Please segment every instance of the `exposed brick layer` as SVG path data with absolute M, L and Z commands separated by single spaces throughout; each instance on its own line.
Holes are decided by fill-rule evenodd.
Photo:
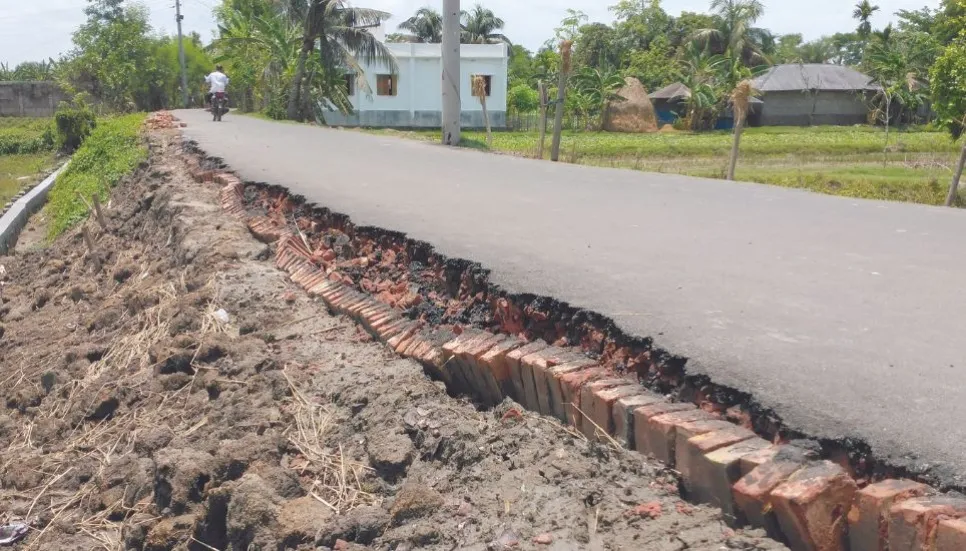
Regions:
M 510 398 L 530 410 L 560 419 L 593 440 L 623 447 L 660 460 L 679 470 L 686 494 L 692 501 L 712 504 L 721 508 L 729 524 L 760 526 L 795 551 L 885 551 L 966 550 L 966 500 L 938 495 L 925 485 L 903 480 L 887 480 L 861 488 L 847 470 L 835 463 L 810 459 L 802 452 L 764 440 L 751 431 L 746 415 L 733 415 L 710 402 L 696 401 L 702 406 L 671 401 L 642 387 L 636 377 L 644 375 L 639 369 L 626 369 L 652 361 L 646 353 L 634 355 L 623 349 L 623 369 L 615 369 L 613 357 L 602 353 L 596 360 L 582 353 L 587 347 L 533 340 L 456 325 L 435 325 L 403 316 L 403 287 L 377 292 L 359 292 L 352 282 L 330 268 L 333 258 L 312 249 L 300 230 L 270 216 L 247 214 L 242 182 L 232 174 L 204 169 L 195 157 L 186 161 L 195 181 L 222 185 L 221 202 L 228 214 L 244 219 L 254 237 L 275 246 L 275 264 L 310 294 L 320 297 L 332 311 L 351 317 L 376 338 L 400 354 L 423 364 L 429 373 L 446 383 L 452 391 L 468 394 L 489 407 Z M 502 314 L 511 325 L 526 315 L 507 303 Z

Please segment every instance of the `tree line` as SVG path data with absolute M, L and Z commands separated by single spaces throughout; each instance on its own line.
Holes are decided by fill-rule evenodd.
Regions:
M 688 12 L 672 15 L 663 8 L 661 0 L 619 0 L 611 7 L 612 23 L 590 22 L 584 13 L 570 9 L 552 36 L 537 51 L 530 51 L 504 34 L 505 20 L 481 4 L 471 6 L 461 16 L 462 40 L 468 43 L 506 43 L 510 51 L 508 108 L 513 112 L 531 112 L 539 108 L 538 83 L 548 83 L 551 95 L 560 70 L 559 42 L 568 40 L 573 46 L 573 73 L 567 97 L 566 112 L 597 122 L 627 76 L 637 78 L 649 92 L 678 81 L 690 87 L 686 124 L 693 129 L 707 128 L 726 110 L 735 86 L 780 63 L 827 63 L 854 66 L 870 75 L 883 89 L 875 108 L 881 122 L 911 122 L 927 103 L 945 121 L 958 100 L 954 93 L 958 83 L 949 86 L 956 57 L 966 42 L 966 8 L 957 0 L 944 0 L 938 9 L 899 10 L 894 23 L 875 29 L 870 20 L 881 9 L 869 0 L 854 5 L 855 29 L 805 42 L 800 34 L 779 35 L 757 25 L 766 10 L 760 0 L 711 0 L 707 13 Z M 232 78 L 233 99 L 243 110 L 262 111 L 275 118 L 305 119 L 327 109 L 351 112 L 349 93 L 354 88 L 369 94 L 362 67 L 375 62 L 396 70 L 390 50 L 371 32 L 391 14 L 338 0 L 221 0 L 214 11 L 218 34 L 207 45 L 195 34 L 185 40 L 191 97 L 198 101 L 203 94 L 202 78 L 217 62 L 225 65 Z M 73 49 L 61 59 L 0 68 L 0 80 L 59 80 L 68 91 L 87 94 L 101 105 L 120 111 L 155 109 L 178 105 L 180 95 L 177 41 L 152 31 L 145 7 L 122 0 L 87 0 L 86 21 L 73 35 Z M 426 6 L 402 21 L 386 41 L 440 42 L 443 16 Z

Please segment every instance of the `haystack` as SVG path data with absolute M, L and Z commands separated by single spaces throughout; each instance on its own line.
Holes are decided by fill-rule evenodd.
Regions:
M 628 77 L 625 81 L 625 86 L 618 91 L 618 95 L 622 98 L 611 102 L 608 106 L 604 119 L 603 129 L 610 132 L 641 133 L 656 132 L 658 128 L 655 110 L 644 86 L 636 78 Z

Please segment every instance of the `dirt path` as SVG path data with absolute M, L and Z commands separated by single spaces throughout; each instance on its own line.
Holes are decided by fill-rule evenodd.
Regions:
M 783 549 L 755 533 L 736 533 L 723 525 L 716 511 L 683 503 L 674 476 L 642 458 L 589 442 L 555 422 L 526 413 L 509 403 L 483 412 L 428 379 L 417 364 L 396 357 L 347 320 L 333 316 L 286 281 L 267 259 L 270 251 L 218 207 L 217 187 L 192 184 L 180 159 L 180 139 L 174 130 L 153 131 L 151 165 L 116 191 L 108 213 L 108 232 L 97 231 L 97 255 L 87 256 L 79 233 L 66 234 L 47 249 L 33 245 L 1 261 L 7 272 L 0 312 L 0 383 L 6 403 L 0 417 L 0 525 L 26 520 L 31 532 L 15 549 L 118 550 L 435 549 L 641 549 L 654 550 Z

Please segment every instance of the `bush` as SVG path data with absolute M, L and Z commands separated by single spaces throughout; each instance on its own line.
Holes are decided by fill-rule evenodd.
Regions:
M 56 144 L 60 150 L 68 153 L 77 150 L 96 127 L 96 117 L 94 113 L 82 98 L 76 98 L 73 103 L 61 102 L 55 114 Z
M 515 113 L 530 113 L 538 110 L 540 106 L 540 100 L 538 91 L 525 84 L 519 84 L 512 87 L 508 93 L 508 111 Z
M 50 121 L 45 119 L 11 118 L 9 119 L 0 119 L 0 155 L 31 154 L 49 150 L 53 147 L 54 139 Z
M 85 203 L 78 197 L 78 193 L 88 199 L 95 195 L 106 203 L 111 189 L 123 178 L 131 173 L 148 155 L 141 138 L 140 129 L 144 119 L 142 113 L 101 120 L 74 155 L 68 168 L 59 176 L 50 193 L 47 211 L 50 221 L 48 237 L 53 239 L 74 225 L 86 219 L 89 214 Z

